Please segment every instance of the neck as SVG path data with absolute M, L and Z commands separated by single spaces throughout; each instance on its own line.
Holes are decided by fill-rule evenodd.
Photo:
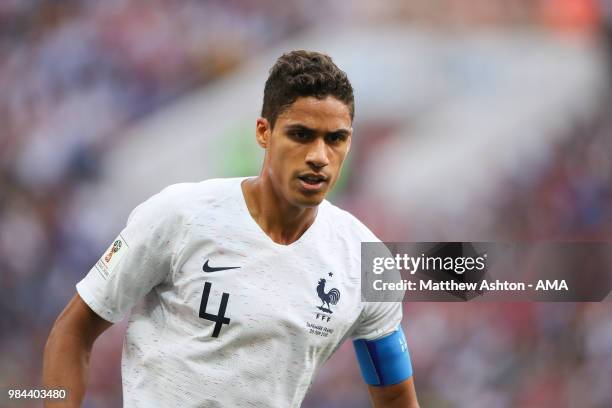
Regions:
M 292 205 L 283 198 L 279 196 L 268 179 L 261 176 L 252 179 L 248 179 L 242 182 L 242 190 L 248 210 L 251 216 L 265 233 L 276 243 L 284 245 L 288 245 L 298 240 L 303 234 L 314 222 L 317 212 L 317 208 L 303 208 Z

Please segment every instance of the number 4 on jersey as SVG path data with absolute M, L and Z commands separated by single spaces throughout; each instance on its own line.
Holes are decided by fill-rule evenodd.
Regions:
M 218 337 L 223 324 L 230 324 L 230 318 L 225 317 L 225 313 L 229 297 L 229 294 L 224 292 L 222 296 L 220 307 L 217 315 L 206 312 L 207 305 L 210 293 L 211 287 L 212 286 L 210 282 L 205 282 L 199 313 L 199 317 L 208 320 L 215 322 L 215 325 L 213 330 L 212 337 Z

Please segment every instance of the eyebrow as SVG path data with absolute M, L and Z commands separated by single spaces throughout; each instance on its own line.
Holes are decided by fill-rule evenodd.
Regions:
M 297 130 L 312 134 L 313 134 L 318 132 L 314 129 L 301 124 L 291 124 L 284 127 L 285 132 L 288 132 Z M 324 132 L 328 135 L 332 135 L 347 136 L 350 134 L 350 130 L 345 128 L 341 128 L 330 132 Z

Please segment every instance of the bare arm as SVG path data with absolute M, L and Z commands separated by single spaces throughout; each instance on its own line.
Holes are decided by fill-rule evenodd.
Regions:
M 413 376 L 407 380 L 395 385 L 380 387 L 376 387 L 370 386 L 368 387 L 372 403 L 375 408 L 419 408 L 414 385 Z
M 68 398 L 64 401 L 53 403 L 49 402 L 45 403 L 45 407 L 79 407 L 83 401 L 88 381 L 89 359 L 93 343 L 99 335 L 112 325 L 92 311 L 89 307 L 76 293 L 55 322 L 45 346 L 43 362 L 43 385 L 48 388 L 62 388 L 68 390 Z

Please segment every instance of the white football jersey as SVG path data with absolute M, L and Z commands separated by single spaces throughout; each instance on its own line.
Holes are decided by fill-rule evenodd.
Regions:
M 314 222 L 299 240 L 288 246 L 272 242 L 250 215 L 241 190 L 241 178 L 172 185 L 138 206 L 130 216 L 126 227 L 77 287 L 78 294 L 99 316 L 116 323 L 131 311 L 123 348 L 122 373 L 124 407 L 299 407 L 318 369 L 347 338 L 375 339 L 391 332 L 399 325 L 402 316 L 400 303 L 365 303 L 361 301 L 360 280 L 360 242 L 379 240 L 353 216 L 325 201 L 320 205 Z

